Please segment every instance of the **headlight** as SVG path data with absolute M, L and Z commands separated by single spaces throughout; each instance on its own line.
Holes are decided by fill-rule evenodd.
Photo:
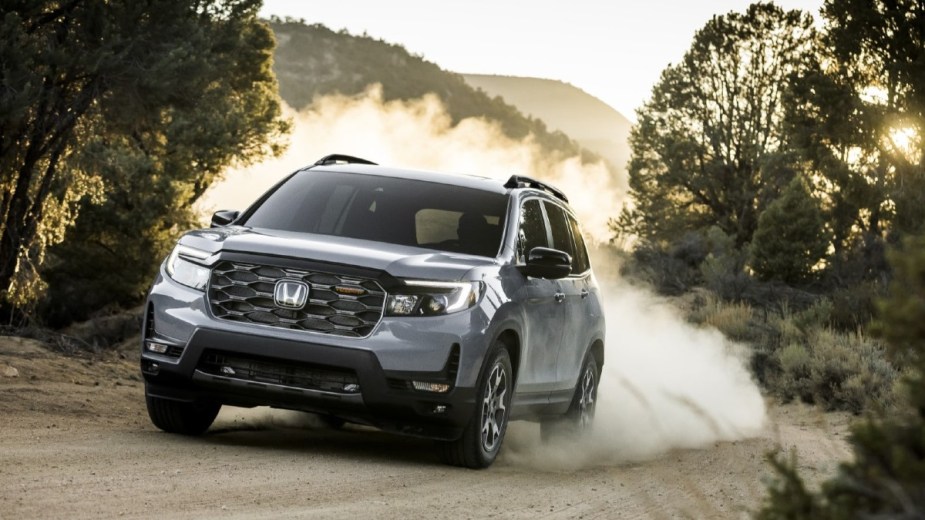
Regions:
M 192 262 L 187 259 L 192 259 L 201 261 L 211 256 L 208 252 L 182 245 L 177 245 L 167 259 L 165 269 L 170 278 L 181 284 L 201 291 L 205 288 L 209 278 L 210 269 Z
M 405 286 L 389 296 L 386 307 L 386 314 L 390 316 L 432 316 L 450 314 L 470 308 L 476 304 L 481 293 L 481 282 L 442 282 L 420 281 L 406 281 Z

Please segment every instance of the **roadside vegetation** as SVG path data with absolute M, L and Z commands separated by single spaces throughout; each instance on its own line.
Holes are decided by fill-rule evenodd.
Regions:
M 925 352 L 925 256 L 925 176 L 925 12 L 919 2 L 827 0 L 822 11 L 822 28 L 816 28 L 807 12 L 787 11 L 769 3 L 755 3 L 745 12 L 716 16 L 699 31 L 682 61 L 667 68 L 638 116 L 631 136 L 630 201 L 611 223 L 617 241 L 631 247 L 623 273 L 685 303 L 690 321 L 716 327 L 729 337 L 752 346 L 751 369 L 766 391 L 784 401 L 801 400 L 831 410 L 847 410 L 869 418 L 853 432 L 854 459 L 818 492 L 808 491 L 790 459 L 778 456 L 772 461 L 780 476 L 759 516 L 763 518 L 850 518 L 871 514 L 921 517 L 925 476 L 923 356 Z
M 280 151 L 280 137 L 288 128 L 281 116 L 276 80 L 270 67 L 274 41 L 270 28 L 257 18 L 260 0 L 114 0 L 110 2 L 63 2 L 48 0 L 15 0 L 4 3 L 0 25 L 0 87 L 0 318 L 5 325 L 15 327 L 39 320 L 54 326 L 85 318 L 97 310 L 137 304 L 178 232 L 199 221 L 191 206 L 230 164 L 248 164 Z

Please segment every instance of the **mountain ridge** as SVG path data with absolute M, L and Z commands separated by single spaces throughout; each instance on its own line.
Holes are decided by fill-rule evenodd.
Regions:
M 632 122 L 618 111 L 598 98 L 576 86 L 562 80 L 520 76 L 461 73 L 467 83 L 491 96 L 497 96 L 517 108 L 526 116 L 542 119 L 551 130 L 563 132 L 585 148 L 605 158 L 618 170 L 624 171 L 630 152 L 628 142 Z

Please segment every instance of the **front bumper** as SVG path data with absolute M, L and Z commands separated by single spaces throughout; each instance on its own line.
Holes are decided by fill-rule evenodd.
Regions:
M 148 395 L 182 401 L 207 401 L 243 407 L 265 406 L 327 414 L 405 434 L 442 439 L 457 439 L 475 410 L 475 383 L 488 345 L 486 309 L 478 307 L 454 315 L 430 318 L 383 319 L 369 337 L 360 339 L 245 324 L 216 319 L 210 315 L 204 294 L 179 285 L 161 275 L 149 295 L 144 339 L 170 344 L 172 355 L 154 353 L 142 346 L 141 365 Z M 291 367 L 293 374 L 305 366 L 310 380 L 315 369 L 350 375 L 353 386 L 298 385 L 289 383 L 296 375 L 286 375 Z M 208 364 L 210 359 L 234 359 L 258 366 L 273 366 L 284 375 L 272 378 L 243 376 L 240 370 L 223 371 L 221 365 Z M 450 390 L 444 393 L 415 390 L 412 381 L 450 384 Z M 452 335 L 454 329 L 465 333 Z

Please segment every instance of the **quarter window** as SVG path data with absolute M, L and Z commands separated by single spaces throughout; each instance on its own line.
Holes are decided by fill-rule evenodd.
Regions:
M 568 218 L 574 239 L 575 253 L 572 264 L 572 274 L 578 274 L 583 273 L 590 269 L 590 264 L 589 257 L 580 227 L 575 219 L 570 216 Z

